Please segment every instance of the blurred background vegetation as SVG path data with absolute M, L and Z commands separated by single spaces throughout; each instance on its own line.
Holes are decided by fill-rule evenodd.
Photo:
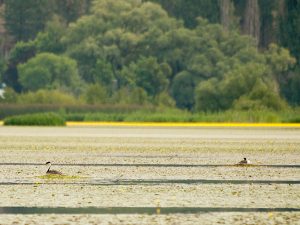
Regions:
M 43 112 L 58 112 L 70 120 L 159 121 L 230 121 L 271 122 L 290 121 L 297 122 L 300 102 L 300 0 L 122 0 L 0 0 L 0 78 L 2 83 L 0 101 L 0 120 L 10 115 Z

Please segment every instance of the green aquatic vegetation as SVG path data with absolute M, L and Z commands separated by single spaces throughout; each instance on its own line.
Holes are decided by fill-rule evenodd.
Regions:
M 260 165 L 248 164 L 235 164 L 230 166 L 241 167 L 257 167 Z
M 66 180 L 81 179 L 86 178 L 81 176 L 67 175 L 51 174 L 45 174 L 47 175 L 38 176 L 38 178 L 46 180 Z

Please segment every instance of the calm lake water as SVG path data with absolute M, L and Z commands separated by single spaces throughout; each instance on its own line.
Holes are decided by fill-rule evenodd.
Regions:
M 31 127 L 0 127 L 0 218 L 1 224 L 24 223 L 34 224 L 47 223 L 90 224 L 127 224 L 197 224 L 200 220 L 205 224 L 221 222 L 225 224 L 243 224 L 254 220 L 256 224 L 265 223 L 296 224 L 300 219 L 300 129 L 260 128 L 197 128 L 121 127 L 65 127 L 61 128 Z M 45 161 L 51 161 L 54 169 L 64 172 L 66 178 L 51 179 L 43 177 L 47 168 Z M 234 166 L 244 157 L 250 158 L 254 166 L 248 167 Z

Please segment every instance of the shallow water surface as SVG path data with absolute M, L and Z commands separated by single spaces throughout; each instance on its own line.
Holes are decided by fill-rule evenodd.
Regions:
M 0 224 L 37 224 L 41 223 L 100 224 L 195 224 L 201 220 L 204 224 L 222 223 L 227 224 L 247 224 L 246 218 L 253 224 L 264 224 L 270 221 L 275 224 L 295 224 L 300 218 L 300 129 L 256 128 L 172 128 L 88 127 L 44 128 L 30 127 L 0 127 L 0 200 Z M 42 177 L 48 168 L 43 164 L 51 160 L 53 169 L 63 172 L 69 179 L 46 179 Z M 249 158 L 254 164 L 250 167 L 238 167 L 234 165 L 245 157 Z M 45 214 L 42 218 L 39 214 Z

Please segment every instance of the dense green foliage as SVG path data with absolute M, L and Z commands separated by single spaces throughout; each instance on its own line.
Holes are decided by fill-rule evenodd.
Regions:
M 19 95 L 18 96 L 16 100 L 17 103 L 22 104 L 61 104 L 74 105 L 78 103 L 78 100 L 72 95 L 67 94 L 63 92 L 61 92 L 57 90 L 44 90 L 42 89 L 35 92 L 29 92 Z
M 222 112 L 208 113 L 203 112 L 197 113 L 192 113 L 188 111 L 184 111 L 175 109 L 170 110 L 152 109 L 146 109 L 132 112 L 114 113 L 99 113 L 77 114 L 67 114 L 66 119 L 70 121 L 114 121 L 118 122 L 122 121 L 131 122 L 239 122 L 243 123 L 247 122 L 252 123 L 272 123 L 276 122 L 291 123 L 300 123 L 299 110 L 293 110 L 278 112 L 266 110 L 250 110 L 246 111 L 236 110 L 230 110 Z
M 74 21 L 84 14 L 88 12 L 91 4 L 92 0 L 62 0 L 48 0 L 52 5 L 53 14 L 54 13 L 62 17 L 67 22 L 72 22 Z
M 285 48 L 286 46 L 297 59 L 297 65 L 288 75 L 288 76 L 281 79 L 281 83 L 283 83 L 282 87 L 282 91 L 287 98 L 290 103 L 294 105 L 300 105 L 300 0 L 287 0 L 286 7 L 286 12 L 283 17 L 281 21 L 280 28 L 280 42 Z
M 42 30 L 47 19 L 49 15 L 49 9 L 50 1 L 46 0 L 27 0 L 25 1 L 21 0 L 5 0 L 5 14 L 6 26 L 10 33 L 18 40 L 28 40 L 35 37 L 38 31 Z
M 60 56 L 50 53 L 40 53 L 23 64 L 18 64 L 19 78 L 20 82 L 23 87 L 25 91 L 36 91 L 42 89 L 48 88 L 53 89 L 59 89 L 73 91 L 74 94 L 78 93 L 80 88 L 80 80 L 77 69 L 77 62 L 65 56 Z
M 300 65 L 300 26 L 299 27 L 300 21 L 300 1 L 298 0 L 287 0 L 286 9 L 285 9 L 287 12 L 284 16 L 281 21 L 280 28 L 280 34 L 281 42 L 285 47 L 289 48 L 291 52 L 298 60 L 298 64 Z
M 14 105 L 16 104 L 0 105 L 0 119 L 6 118 L 16 115 L 39 114 L 54 112 L 59 115 L 67 121 L 113 121 L 120 122 L 124 121 L 129 122 L 150 122 L 154 121 L 159 122 L 300 122 L 299 112 L 300 109 L 278 111 L 262 110 L 230 110 L 212 113 L 200 112 L 194 113 L 184 110 L 159 108 L 155 107 L 127 106 L 129 105 L 78 105 L 38 104 Z
M 15 39 L 19 41 L 23 40 L 24 41 L 35 38 L 38 32 L 42 30 L 50 17 L 56 14 L 63 18 L 66 22 L 70 22 L 76 20 L 80 16 L 88 12 L 91 0 L 73 0 L 69 1 L 53 0 L 4 0 L 5 6 L 5 13 L 6 27 L 10 33 Z
M 115 114 L 130 113 L 141 110 L 149 111 L 153 111 L 155 109 L 151 106 L 129 105 L 115 105 L 117 104 L 109 105 L 98 105 L 74 104 L 61 104 L 57 103 L 53 104 L 54 103 L 48 104 L 43 103 L 41 104 L 36 103 L 26 104 L 12 104 L 7 103 L 3 104 L 0 104 L 0 118 L 1 120 L 7 117 L 11 116 L 35 113 L 54 112 L 62 115 L 69 120 L 73 120 L 68 117 L 77 118 L 76 120 L 83 120 L 79 118 L 84 118 L 86 114 L 92 114 L 100 112 L 107 114 Z
M 232 108 L 233 102 L 246 95 L 251 100 L 262 97 L 266 100 L 272 95 L 279 101 L 268 104 L 257 102 L 248 106 L 280 109 L 282 105 L 279 94 L 273 84 L 276 73 L 284 72 L 288 66 L 293 63 L 293 59 L 284 51 L 280 49 L 264 54 L 258 53 L 255 45 L 250 38 L 240 36 L 234 31 L 229 33 L 222 30 L 221 26 L 210 24 L 203 20 L 198 20 L 198 26 L 193 30 L 187 29 L 180 23 L 171 18 L 157 5 L 149 3 L 140 4 L 134 1 L 108 3 L 109 1 L 96 1 L 92 10 L 93 14 L 82 18 L 77 23 L 72 24 L 62 39 L 66 47 L 66 53 L 71 57 L 77 60 L 81 77 L 87 82 L 99 82 L 110 88 L 115 88 L 113 82 L 117 82 L 117 89 L 126 88 L 130 91 L 137 86 L 145 90 L 150 99 L 165 90 L 170 90 L 178 106 L 184 108 L 193 109 L 196 102 L 198 110 L 220 110 Z M 201 84 L 205 85 L 207 80 L 213 81 L 218 85 L 229 85 L 227 93 L 222 93 L 223 89 L 214 88 L 228 103 L 217 104 L 212 103 L 215 96 L 209 98 L 200 90 L 196 94 L 204 96 L 205 100 L 214 106 L 213 108 L 201 103 L 201 96 L 195 99 L 195 87 Z M 237 81 L 247 75 L 248 69 L 256 71 L 257 67 L 263 67 L 263 73 L 259 74 L 255 73 L 252 82 L 264 85 L 265 91 L 261 91 L 259 96 L 253 94 L 249 96 L 252 89 L 245 86 L 246 90 L 240 90 L 234 94 L 230 93 L 230 87 L 236 85 Z M 182 73 L 191 74 L 184 82 L 180 81 L 180 85 L 188 83 L 189 93 L 185 93 L 177 88 Z M 104 71 L 99 75 L 99 63 Z M 272 59 L 282 59 L 273 64 Z M 256 82 L 262 76 L 269 77 Z M 256 68 L 251 68 L 251 64 L 256 64 Z M 226 78 L 231 74 L 232 78 Z M 241 76 L 240 71 L 244 72 Z M 240 89 L 244 87 L 236 87 Z
M 182 19 L 187 27 L 192 28 L 197 26 L 197 17 L 200 17 L 208 19 L 211 23 L 217 23 L 220 21 L 220 17 L 219 0 L 183 0 L 172 0 L 172 4 L 170 4 L 170 0 L 147 0 L 152 2 L 158 3 L 171 15 L 177 18 Z
M 2 75 L 3 77 L 4 72 L 6 69 L 6 67 L 4 59 L 1 57 L 0 58 L 0 80 L 2 80 Z
M 7 89 L 6 98 L 0 102 L 35 104 L 85 104 L 96 105 L 100 104 L 154 106 L 160 108 L 178 108 L 195 112 L 214 112 L 230 110 L 282 110 L 288 107 L 285 98 L 294 105 L 300 104 L 300 74 L 296 67 L 299 58 L 298 39 L 292 38 L 293 34 L 298 34 L 299 8 L 298 0 L 287 1 L 286 12 L 282 12 L 279 0 L 259 2 L 260 11 L 261 37 L 257 40 L 250 36 L 242 35 L 238 27 L 243 31 L 248 9 L 248 0 L 242 1 L 192 0 L 188 1 L 178 0 L 171 1 L 159 0 L 144 1 L 134 0 L 96 0 L 92 1 L 84 0 L 63 1 L 55 0 L 48 1 L 41 7 L 43 0 L 31 7 L 36 0 L 24 1 L 13 0 L 7 1 L 6 18 L 9 22 L 6 27 L 19 42 L 14 45 L 7 59 L 7 69 L 0 65 L 0 74 L 4 70 L 2 79 L 7 85 L 15 90 Z M 17 19 L 11 17 L 13 12 L 17 12 L 23 7 L 30 7 L 30 15 L 20 14 L 29 25 L 19 24 Z M 224 10 L 220 2 L 229 4 L 229 27 L 224 27 Z M 288 50 L 270 42 L 278 38 L 284 46 L 289 48 L 296 59 L 291 56 Z M 267 30 L 278 30 L 277 37 L 267 34 Z M 257 49 L 258 40 L 263 50 Z M 35 14 L 43 12 L 39 17 Z M 32 18 L 40 18 L 37 22 Z M 285 23 L 289 26 L 279 25 Z
M 28 114 L 15 116 L 9 117 L 4 120 L 4 125 L 10 125 L 29 126 L 63 126 L 65 125 L 65 121 L 62 117 L 57 114 L 51 113 L 42 113 L 38 114 Z

